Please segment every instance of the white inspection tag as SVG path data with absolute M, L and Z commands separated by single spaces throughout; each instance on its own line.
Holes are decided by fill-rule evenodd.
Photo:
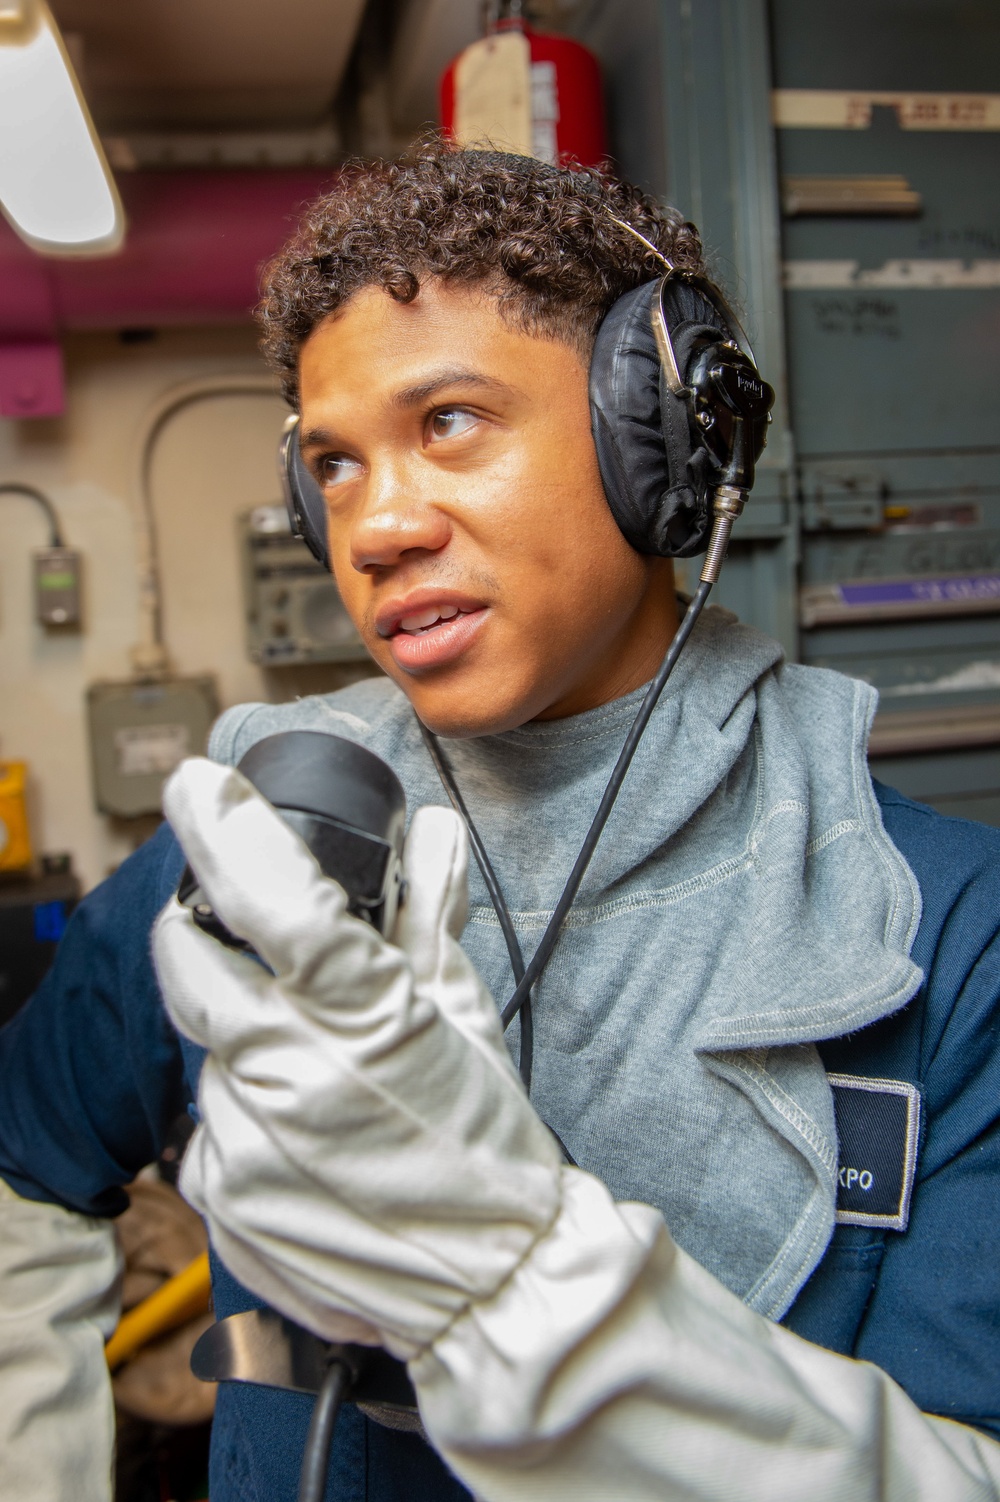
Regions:
M 492 147 L 524 156 L 533 155 L 532 88 L 530 45 L 526 36 L 516 30 L 489 36 L 468 46 L 458 60 L 455 71 L 455 97 L 454 136 L 460 146 Z

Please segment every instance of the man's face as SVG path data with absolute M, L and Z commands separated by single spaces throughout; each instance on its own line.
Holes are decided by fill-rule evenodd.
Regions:
M 617 528 L 603 494 L 590 428 L 586 365 L 569 344 L 512 329 L 485 293 L 431 280 L 411 304 L 399 304 L 380 289 L 366 288 L 314 329 L 300 356 L 302 452 L 326 497 L 331 561 L 346 606 L 373 658 L 404 689 L 424 723 L 444 735 L 478 735 L 584 711 L 626 693 L 652 676 L 677 623 L 670 563 L 635 553 Z

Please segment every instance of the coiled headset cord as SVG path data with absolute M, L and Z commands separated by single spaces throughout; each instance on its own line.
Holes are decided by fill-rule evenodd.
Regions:
M 484 844 L 470 813 L 437 737 L 418 718 L 418 725 L 437 772 L 453 806 L 466 826 L 471 846 L 502 929 L 516 985 L 520 984 L 525 973 L 523 953 L 504 895 Z M 526 1090 L 531 1088 L 532 1033 L 530 997 L 526 997 L 521 1007 L 521 1041 L 519 1068 Z
M 500 1016 L 506 1029 L 517 1014 L 521 1015 L 520 1073 L 526 1089 L 530 1089 L 532 1056 L 531 989 L 547 964 L 622 785 L 638 745 L 661 694 L 711 591 L 712 581 L 703 581 L 691 600 L 664 659 L 643 700 L 627 736 L 586 837 L 544 933 L 529 963 L 525 965 L 518 936 L 497 875 L 437 737 L 418 720 L 423 738 L 450 801 L 466 825 L 469 840 L 505 938 L 516 987 Z M 316 1399 L 305 1446 L 297 1502 L 323 1502 L 333 1436 L 339 1411 L 353 1377 L 345 1362 L 335 1359 L 330 1363 Z M 574 1161 L 557 1136 L 570 1164 Z
M 516 987 L 500 1015 L 505 1030 L 520 1012 L 521 1030 L 520 1072 L 526 1088 L 530 1087 L 532 1040 L 530 1001 L 532 988 L 548 962 L 620 790 L 639 743 L 655 707 L 711 591 L 713 582 L 703 580 L 692 598 L 663 661 L 644 698 L 626 738 L 595 815 L 561 895 L 532 958 L 525 967 L 519 940 L 504 895 L 484 844 L 465 803 L 437 737 L 419 721 L 421 732 L 450 801 L 466 825 L 471 845 L 505 938 Z

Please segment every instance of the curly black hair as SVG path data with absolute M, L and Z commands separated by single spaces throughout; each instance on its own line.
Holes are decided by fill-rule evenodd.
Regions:
M 441 138 L 424 139 L 404 160 L 353 161 L 340 170 L 335 188 L 309 206 L 295 236 L 265 269 L 258 315 L 265 357 L 281 375 L 283 392 L 294 407 L 297 402 L 297 361 L 301 346 L 318 323 L 363 288 L 377 285 L 402 303 L 417 297 L 421 276 L 484 286 L 496 297 L 501 314 L 517 328 L 570 342 L 587 358 L 599 323 L 613 302 L 660 270 L 656 256 L 615 220 L 631 225 L 680 270 L 704 275 L 702 248 L 697 231 L 682 215 L 601 169 L 572 166 L 557 169 L 529 158 L 488 151 L 460 150 Z

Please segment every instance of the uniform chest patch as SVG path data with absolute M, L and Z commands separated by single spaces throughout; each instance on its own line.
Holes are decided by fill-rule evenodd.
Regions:
M 830 1074 L 839 1146 L 836 1223 L 905 1231 L 907 1225 L 917 1156 L 920 1114 L 920 1093 L 914 1085 L 894 1080 Z

